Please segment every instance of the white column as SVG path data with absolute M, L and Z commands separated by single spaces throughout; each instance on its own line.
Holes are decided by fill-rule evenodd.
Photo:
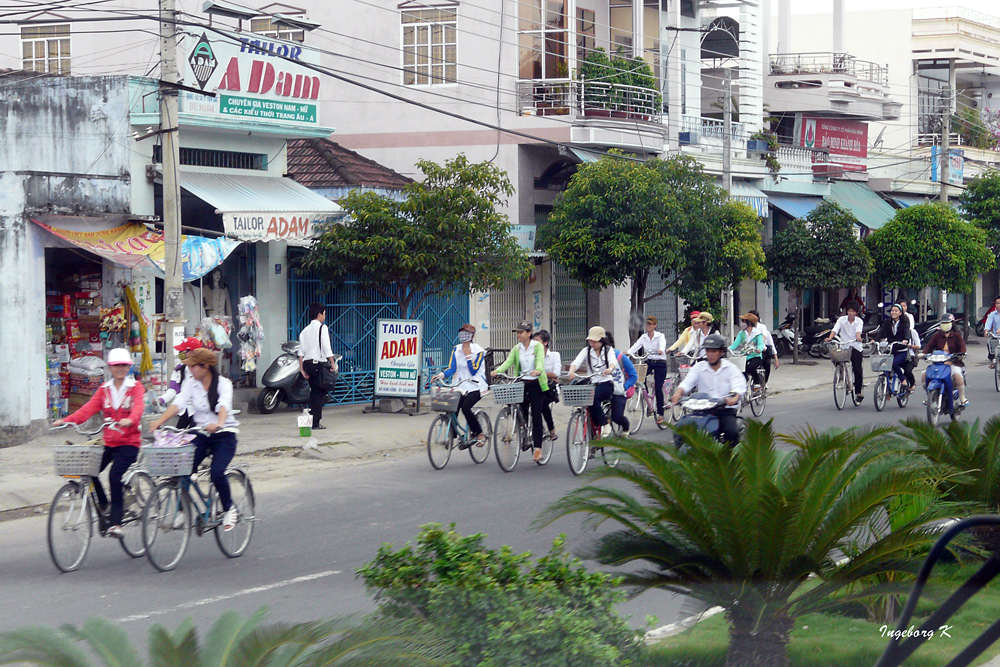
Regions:
M 643 56 L 644 42 L 644 0 L 632 0 L 633 45 L 632 56 L 636 58 Z
M 258 361 L 258 377 L 281 352 L 281 345 L 288 340 L 288 280 L 287 243 L 279 241 L 256 243 L 256 283 L 254 295 L 257 299 L 260 318 L 265 337 L 261 343 L 262 351 L 261 357 Z
M 739 100 L 740 120 L 748 133 L 761 129 L 763 124 L 763 61 L 762 56 L 767 52 L 762 43 L 762 26 L 764 19 L 759 0 L 745 0 L 740 7 L 740 49 L 741 69 L 739 73 Z
M 680 70 L 684 65 L 680 58 L 681 40 L 675 38 L 678 33 L 670 28 L 680 27 L 680 3 L 676 1 L 669 3 L 666 21 L 666 28 L 661 35 L 661 43 L 667 46 L 666 69 L 668 112 L 668 149 L 674 151 L 678 150 L 678 136 L 681 126 L 681 91 L 680 87 L 681 75 Z
M 791 52 L 790 45 L 790 28 L 791 0 L 778 0 L 778 41 L 776 47 L 776 53 L 782 54 Z
M 833 34 L 833 51 L 836 53 L 844 53 L 844 0 L 833 0 L 833 18 L 832 22 Z

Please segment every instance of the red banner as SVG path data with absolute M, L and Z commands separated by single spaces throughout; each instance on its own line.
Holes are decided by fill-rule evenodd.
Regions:
M 868 128 L 866 123 L 857 121 L 802 116 L 799 125 L 799 145 L 804 147 L 821 151 L 829 151 L 829 159 L 821 152 L 813 153 L 814 170 L 832 170 L 821 166 L 824 162 L 837 167 L 834 171 L 865 171 L 867 167 Z

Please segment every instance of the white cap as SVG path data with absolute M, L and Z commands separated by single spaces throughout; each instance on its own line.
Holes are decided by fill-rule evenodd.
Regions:
M 108 355 L 107 362 L 108 365 L 127 365 L 131 366 L 133 363 L 132 357 L 130 351 L 124 348 L 115 348 L 110 351 Z

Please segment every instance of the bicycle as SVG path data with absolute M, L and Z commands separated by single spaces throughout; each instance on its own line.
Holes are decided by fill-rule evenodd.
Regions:
M 994 367 L 994 375 L 995 387 L 998 392 L 1000 392 L 1000 360 L 997 359 L 998 341 L 1000 339 L 1000 335 L 992 331 L 986 332 L 987 343 L 989 354 L 993 356 L 993 360 L 992 363 Z
M 237 508 L 237 523 L 230 531 L 221 530 L 224 511 L 215 486 L 209 480 L 207 492 L 201 486 L 209 469 L 204 468 L 192 474 L 195 444 L 184 444 L 177 446 L 143 446 L 150 475 L 167 478 L 157 484 L 141 512 L 142 535 L 147 557 L 157 570 L 165 572 L 176 568 L 186 551 L 192 529 L 200 536 L 209 531 L 213 532 L 217 543 L 223 554 L 230 558 L 240 557 L 249 545 L 256 520 L 254 494 L 249 476 L 243 469 L 231 467 L 225 472 L 231 489 L 233 507 Z M 160 429 L 169 433 L 189 435 L 206 432 L 198 428 L 181 429 L 165 426 Z M 190 437 L 180 439 L 190 443 Z
M 846 342 L 835 340 L 830 346 L 830 358 L 834 365 L 833 388 L 834 400 L 836 408 L 841 411 L 846 404 L 847 397 L 849 393 L 855 406 L 861 405 L 854 387 L 853 371 L 851 367 L 851 352 L 853 348 Z
M 648 373 L 644 355 L 633 357 L 638 378 L 633 394 L 626 402 L 625 413 L 630 423 L 629 435 L 637 434 L 646 415 L 652 417 L 660 430 L 667 429 L 667 423 L 663 420 L 656 420 L 657 413 L 655 399 L 655 390 L 649 390 L 648 381 L 653 378 Z M 668 374 L 664 380 L 663 389 L 665 400 L 669 398 L 678 379 L 676 375 L 670 373 L 668 361 Z M 671 420 L 675 421 L 673 409 L 670 410 Z M 665 413 L 668 406 L 665 405 Z M 675 367 L 677 362 L 673 361 Z
M 600 439 L 598 427 L 593 424 L 588 408 L 592 405 L 596 388 L 594 384 L 588 382 L 573 384 L 562 384 L 562 401 L 568 407 L 573 407 L 567 428 L 567 457 L 570 468 L 574 475 L 581 475 L 586 469 L 588 461 L 596 457 L 598 450 L 605 465 L 611 467 L 617 466 L 620 460 L 620 453 L 615 449 L 610 450 L 602 446 L 591 446 L 592 439 Z M 606 401 L 601 403 L 612 429 L 612 438 L 620 435 L 621 427 L 610 420 L 610 401 Z M 577 379 L 586 380 L 592 376 L 577 374 Z M 560 381 L 565 382 L 567 376 L 561 376 Z
M 480 408 L 475 414 L 482 429 L 482 444 L 473 439 L 467 424 L 460 423 L 458 417 L 458 406 L 462 396 L 460 392 L 436 380 L 431 387 L 431 409 L 442 413 L 433 420 L 428 433 L 427 450 L 430 463 L 435 470 L 441 470 L 446 466 L 455 447 L 455 438 L 458 437 L 458 450 L 468 449 L 473 462 L 479 465 L 485 461 L 489 453 L 489 444 L 492 439 L 492 424 L 488 413 Z
M 904 409 L 907 405 L 910 391 L 902 389 L 902 383 L 897 374 L 893 372 L 892 366 L 893 362 L 893 355 L 887 352 L 891 347 L 889 343 L 879 342 L 876 353 L 870 357 L 871 370 L 878 374 L 874 390 L 873 400 L 876 411 L 883 411 L 888 397 L 895 397 L 899 407 Z
M 71 572 L 79 568 L 88 552 L 95 523 L 101 537 L 108 537 L 109 520 L 105 510 L 101 510 L 94 483 L 98 476 L 105 446 L 99 438 L 80 444 L 53 445 L 52 449 L 55 462 L 55 473 L 68 480 L 57 492 L 50 506 L 47 528 L 48 549 L 54 564 L 61 572 Z M 146 554 L 140 529 L 140 517 L 143 506 L 153 487 L 153 480 L 134 463 L 121 479 L 124 489 L 121 547 L 130 557 L 137 558 Z M 116 421 L 106 420 L 94 431 L 82 430 L 81 426 L 65 423 L 50 430 L 60 430 L 72 425 L 78 434 L 90 437 L 99 434 L 106 428 L 115 428 Z
M 757 369 L 756 374 L 758 382 L 748 381 L 744 394 L 740 397 L 740 401 L 737 412 L 741 413 L 744 408 L 749 405 L 754 416 L 759 417 L 763 414 L 766 403 L 767 393 L 765 380 L 761 369 Z M 741 373 L 746 373 L 746 365 L 748 358 L 744 352 L 743 354 L 734 355 L 731 360 Z
M 505 472 L 511 472 L 517 464 L 521 451 L 527 451 L 533 447 L 533 428 L 523 405 L 525 387 L 524 382 L 525 377 L 515 377 L 500 373 L 496 377 L 508 382 L 491 385 L 491 390 L 496 403 L 503 406 L 496 419 L 493 433 L 494 451 L 499 466 Z M 553 449 L 551 438 L 542 437 L 541 458 L 536 462 L 541 467 L 549 462 Z

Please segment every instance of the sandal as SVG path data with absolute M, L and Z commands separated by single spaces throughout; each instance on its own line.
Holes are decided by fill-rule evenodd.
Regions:
M 559 438 L 557 433 L 554 429 L 552 430 L 551 430 L 549 434 L 549 438 L 551 441 L 555 441 Z
M 484 434 L 479 434 L 475 439 L 475 445 L 478 447 L 482 447 L 486 446 L 486 439 Z
M 539 463 L 541 461 L 542 455 L 541 449 L 534 449 L 533 452 L 533 459 L 535 463 Z

